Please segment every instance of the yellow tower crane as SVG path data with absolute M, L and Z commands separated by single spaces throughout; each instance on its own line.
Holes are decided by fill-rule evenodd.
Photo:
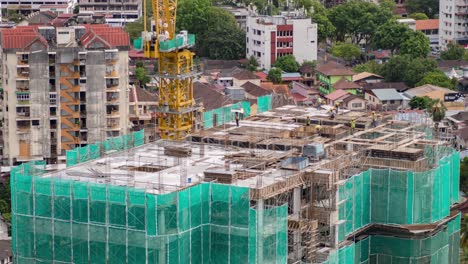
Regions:
M 145 58 L 149 58 L 158 59 L 158 74 L 157 74 L 159 90 L 158 125 L 162 139 L 181 140 L 191 131 L 194 120 L 195 102 L 193 98 L 193 79 L 200 73 L 193 60 L 194 53 L 189 50 L 187 50 L 195 44 L 195 36 L 184 31 L 176 35 L 175 31 L 176 21 L 177 0 L 152 0 L 153 16 L 154 21 L 151 24 L 151 31 L 147 32 L 146 21 L 144 21 L 143 44 L 144 54 Z M 146 19 L 146 1 L 143 1 L 144 5 L 144 16 Z

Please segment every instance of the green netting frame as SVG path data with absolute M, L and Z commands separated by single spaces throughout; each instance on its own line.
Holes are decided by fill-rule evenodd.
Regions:
M 257 100 L 257 112 L 260 113 L 271 110 L 272 108 L 272 95 L 264 95 L 266 96 L 258 97 Z
M 71 166 L 92 160 L 97 159 L 101 157 L 101 153 L 105 153 L 109 151 L 120 151 L 143 145 L 144 143 L 144 130 L 140 130 L 127 135 L 123 135 L 115 138 L 110 138 L 103 142 L 99 142 L 82 147 L 75 148 L 75 149 L 66 151 L 66 163 L 67 167 Z
M 251 111 L 250 102 L 244 101 L 234 104 L 207 111 L 203 113 L 203 124 L 205 129 L 211 128 L 215 126 L 223 125 L 224 123 L 228 123 L 235 120 L 234 119 L 235 116 L 232 110 L 243 110 L 243 118 L 249 117 L 251 115 Z M 216 117 L 216 125 L 214 120 Z
M 422 172 L 400 171 L 389 169 L 371 169 L 350 178 L 339 187 L 338 198 L 338 217 L 340 221 L 338 228 L 338 241 L 343 241 L 347 235 L 371 223 L 390 224 L 417 224 L 434 223 L 449 215 L 451 205 L 458 201 L 459 189 L 459 152 L 454 152 L 439 159 L 439 166 L 435 169 Z
M 176 192 L 158 195 L 152 194 L 139 189 L 101 184 L 73 181 L 66 179 L 36 176 L 42 173 L 45 165 L 32 163 L 13 168 L 11 172 L 12 206 L 12 241 L 15 263 L 128 263 L 258 263 L 259 259 L 264 259 L 264 263 L 287 263 L 287 205 L 263 209 L 255 209 L 250 206 L 250 194 L 248 188 L 210 183 L 204 183 Z
M 456 217 L 447 223 L 447 227 L 432 236 L 421 239 L 410 239 L 386 236 L 382 236 L 374 235 L 331 252 L 328 259 L 325 263 L 330 264 L 344 263 L 349 264 L 388 263 L 406 263 L 455 264 L 459 264 L 459 252 L 460 222 L 461 216 L 459 213 Z

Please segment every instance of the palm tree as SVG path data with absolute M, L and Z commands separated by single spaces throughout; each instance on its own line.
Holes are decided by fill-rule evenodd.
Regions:
M 435 133 L 436 131 L 436 135 L 438 138 L 438 133 L 439 123 L 445 118 L 445 114 L 447 110 L 447 109 L 444 104 L 440 99 L 436 99 L 432 101 L 431 101 L 428 106 L 428 110 L 431 116 L 434 123 Z

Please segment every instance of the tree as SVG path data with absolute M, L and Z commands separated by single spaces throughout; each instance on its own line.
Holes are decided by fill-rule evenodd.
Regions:
M 458 80 L 454 79 L 453 80 L 446 76 L 443 72 L 437 71 L 435 72 L 430 72 L 425 75 L 422 80 L 421 80 L 415 85 L 417 86 L 421 86 L 426 84 L 430 84 L 450 89 L 455 90 L 457 86 L 457 81 Z
M 138 80 L 139 84 L 140 87 L 144 87 L 147 83 L 149 83 L 151 79 L 147 74 L 146 69 L 143 67 L 137 67 L 135 71 L 135 75 L 137 80 Z
M 317 65 L 317 61 L 310 61 L 306 60 L 301 64 L 301 68 L 305 66 L 312 68 L 314 71 Z
M 318 39 L 319 43 L 326 39 L 332 37 L 336 29 L 328 17 L 328 13 L 324 6 L 318 1 L 316 0 L 312 0 L 311 3 L 312 4 L 311 9 L 308 9 L 308 11 L 312 11 L 312 13 L 309 12 L 309 16 L 311 16 L 313 22 L 317 23 Z
M 413 13 L 409 15 L 409 19 L 410 18 L 417 20 L 426 20 L 430 18 L 424 13 L 416 12 L 418 13 Z
M 361 52 L 360 47 L 356 45 L 347 43 L 338 43 L 332 47 L 331 52 L 334 56 L 339 57 L 343 59 L 348 62 L 360 56 Z
M 447 50 L 442 52 L 440 56 L 442 60 L 458 60 L 462 59 L 465 53 L 465 49 L 461 46 L 456 44 L 457 43 L 450 42 L 447 46 Z
M 426 96 L 420 97 L 416 96 L 410 99 L 409 105 L 411 109 L 417 109 L 424 110 L 428 108 L 432 101 L 432 99 Z
M 280 68 L 282 70 L 286 72 L 296 72 L 298 71 L 300 66 L 293 55 L 289 55 L 285 56 L 278 58 L 274 64 L 274 67 Z
M 461 161 L 460 166 L 460 188 L 462 192 L 468 193 L 468 157 L 466 157 Z M 465 238 L 467 239 L 467 247 L 468 245 L 468 236 Z M 467 234 L 468 235 L 468 232 Z
M 386 23 L 378 27 L 373 37 L 372 42 L 372 46 L 376 49 L 389 49 L 393 55 L 395 51 L 400 49 L 402 44 L 410 37 L 411 30 L 408 26 L 402 23 L 399 23 L 394 20 L 391 20 Z
M 372 2 L 358 1 L 352 1 L 343 3 L 332 8 L 328 13 L 328 17 L 336 30 L 335 32 L 336 40 L 343 42 L 349 39 L 354 44 L 358 44 L 362 41 L 369 42 L 378 27 L 386 22 L 393 16 L 391 6 L 393 5 L 388 2 L 383 3 L 380 6 Z
M 247 66 L 247 68 L 248 70 L 254 72 L 252 71 L 256 71 L 258 66 L 259 66 L 259 64 L 257 60 L 254 56 L 250 56 Z
M 430 44 L 429 40 L 424 33 L 423 33 L 419 31 L 411 32 L 411 33 L 409 37 L 402 45 L 400 50 L 400 54 L 406 54 L 413 58 L 419 58 L 423 57 L 424 58 L 429 54 L 430 50 Z
M 439 14 L 439 1 L 437 0 L 405 0 L 404 4 L 407 10 L 410 14 L 415 13 L 423 13 L 427 15 L 428 17 L 433 18 L 437 15 Z
M 75 5 L 73 10 L 73 14 L 79 14 L 79 5 Z
M 405 82 L 408 86 L 413 87 L 417 83 L 422 80 L 427 73 L 437 71 L 438 66 L 435 60 L 424 58 L 419 58 L 413 59 L 407 55 L 400 55 L 398 56 L 394 56 L 386 63 L 382 67 L 380 74 L 384 77 L 386 82 Z
M 438 134 L 438 130 L 439 124 L 445 117 L 446 110 L 447 110 L 443 102 L 439 99 L 436 99 L 431 101 L 428 107 L 430 109 L 428 109 L 434 123 L 434 127 L 436 131 L 436 134 Z
M 18 23 L 22 21 L 23 20 L 23 16 L 20 14 L 15 10 L 8 10 L 7 12 L 8 16 L 8 20 L 14 22 L 14 23 Z
M 281 83 L 282 81 L 282 76 L 281 78 L 282 70 L 279 68 L 273 68 L 268 72 L 267 79 L 270 81 L 276 84 Z
M 372 60 L 362 64 L 359 64 L 353 68 L 354 72 L 359 73 L 364 72 L 368 72 L 376 74 L 380 74 L 381 71 L 383 66 L 382 64 L 378 64 L 375 60 Z

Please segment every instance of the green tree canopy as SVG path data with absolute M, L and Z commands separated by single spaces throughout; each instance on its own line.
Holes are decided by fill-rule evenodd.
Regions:
M 135 75 L 140 87 L 144 87 L 147 83 L 149 83 L 151 79 L 147 74 L 146 69 L 143 67 L 137 67 L 135 71 Z
M 400 55 L 398 56 L 394 56 L 386 63 L 382 67 L 380 74 L 384 77 L 387 82 L 405 82 L 408 86 L 413 87 L 420 81 L 422 80 L 427 73 L 437 71 L 438 66 L 435 60 L 424 58 L 419 58 L 413 59 L 409 56 L 405 55 Z
M 337 41 L 343 42 L 348 39 L 354 44 L 357 44 L 364 40 L 364 41 L 369 42 L 378 27 L 386 22 L 393 16 L 391 7 L 392 5 L 386 2 L 380 5 L 370 2 L 353 0 L 336 6 L 329 10 L 328 17 L 331 22 L 336 29 L 335 34 Z
M 125 24 L 124 30 L 128 33 L 130 38 L 132 41 L 142 36 L 142 32 L 144 31 L 143 17 L 140 17 L 137 21 Z M 147 30 L 151 29 L 150 28 L 150 23 L 148 18 L 147 23 Z
M 325 8 L 319 1 L 315 0 L 311 0 L 311 4 L 312 4 L 311 8 L 306 10 L 312 11 L 311 10 L 314 12 L 309 14 L 311 17 L 313 22 L 317 23 L 318 39 L 319 43 L 320 42 L 328 38 L 332 37 L 336 29 L 329 19 L 328 16 L 328 12 Z
M 429 40 L 424 33 L 423 33 L 419 31 L 411 32 L 411 33 L 409 37 L 402 45 L 400 50 L 400 54 L 404 54 L 408 55 L 413 58 L 418 58 L 425 57 L 429 54 L 430 50 L 430 44 Z
M 442 52 L 440 56 L 442 60 L 458 60 L 462 59 L 465 53 L 465 49 L 461 46 L 451 42 L 447 46 L 447 50 Z
M 436 99 L 431 101 L 428 107 L 429 108 L 429 112 L 431 115 L 432 119 L 435 123 L 436 124 L 436 128 L 438 128 L 438 123 L 442 121 L 445 117 L 446 108 L 443 102 L 439 99 Z
M 393 20 L 389 20 L 388 22 L 378 27 L 373 37 L 372 42 L 372 46 L 376 49 L 389 49 L 393 55 L 395 51 L 400 49 L 402 45 L 410 36 L 412 31 L 408 26 L 402 23 L 398 23 L 397 21 Z
M 267 79 L 268 80 L 276 84 L 281 83 L 282 81 L 282 76 L 281 78 L 282 70 L 279 68 L 273 68 L 268 72 Z
M 428 17 L 433 18 L 437 15 L 439 14 L 439 1 L 437 0 L 405 0 L 404 4 L 407 10 L 410 14 L 415 13 L 423 13 L 427 15 Z
M 418 13 L 413 13 L 408 16 L 410 18 L 417 20 L 426 20 L 430 18 L 424 13 L 416 12 Z
M 340 43 L 336 44 L 332 47 L 331 52 L 334 56 L 344 59 L 346 61 L 350 61 L 355 58 L 359 57 L 361 53 L 360 47 L 356 45 L 348 43 Z
M 293 55 L 289 55 L 285 56 L 278 58 L 274 64 L 274 67 L 280 68 L 282 70 L 286 72 L 296 72 L 298 71 L 300 66 Z
M 426 96 L 421 97 L 415 96 L 410 100 L 409 105 L 411 109 L 418 109 L 423 110 L 427 109 L 430 105 L 432 101 L 432 99 Z
M 460 188 L 462 192 L 468 193 L 468 157 L 465 157 L 460 164 Z M 466 243 L 467 241 L 466 246 L 468 246 L 468 230 L 467 228 L 467 232 Z
M 360 64 L 354 67 L 354 72 L 359 73 L 364 72 L 368 72 L 381 75 L 380 74 L 383 66 L 382 64 L 378 64 L 375 60 L 371 60 L 367 62 L 366 63 Z
M 248 70 L 254 72 L 252 71 L 256 71 L 259 65 L 258 61 L 257 60 L 254 56 L 250 56 L 249 60 L 247 64 L 247 68 Z
M 434 85 L 451 89 L 456 89 L 457 84 L 457 80 L 453 78 L 453 80 L 446 76 L 443 72 L 437 71 L 433 72 L 430 72 L 425 75 L 416 85 L 417 86 L 425 85 L 426 84 L 430 84 Z

